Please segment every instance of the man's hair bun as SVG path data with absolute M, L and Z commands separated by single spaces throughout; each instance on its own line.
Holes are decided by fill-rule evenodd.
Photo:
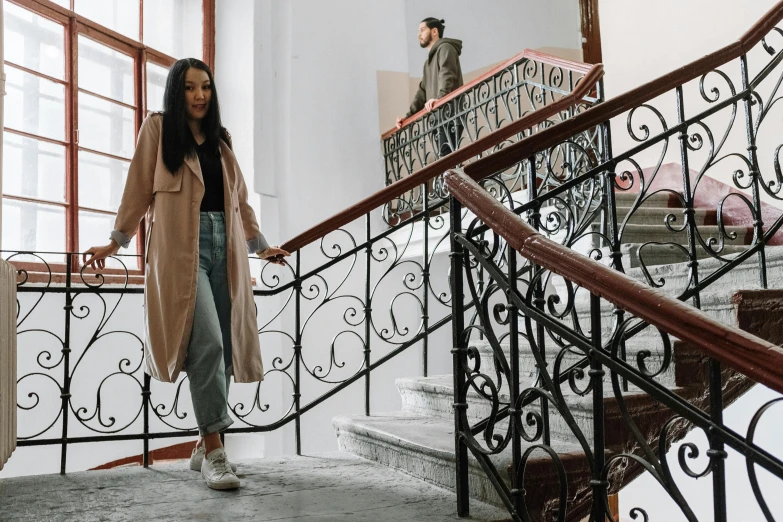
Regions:
M 421 21 L 430 29 L 434 29 L 437 28 L 439 32 L 440 37 L 444 37 L 443 36 L 445 25 L 445 20 L 432 17 L 428 17 Z

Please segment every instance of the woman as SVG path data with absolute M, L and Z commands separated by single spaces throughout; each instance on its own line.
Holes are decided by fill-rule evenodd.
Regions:
M 236 489 L 240 484 L 221 444 L 219 433 L 234 423 L 228 414 L 227 396 L 231 374 L 237 382 L 255 382 L 264 380 L 248 259 L 244 248 L 271 262 L 283 265 L 288 252 L 269 246 L 259 230 L 253 210 L 247 203 L 248 193 L 227 133 L 221 124 L 217 94 L 209 66 L 194 58 L 176 61 L 169 72 L 164 97 L 164 112 L 151 114 L 142 125 L 109 245 L 88 249 L 84 255 L 85 263 L 102 271 L 107 257 L 115 255 L 121 246 L 127 248 L 145 212 L 149 226 L 147 233 L 145 292 L 146 341 L 144 349 L 147 374 L 164 382 L 175 382 L 183 368 L 188 375 L 194 410 L 201 436 L 191 457 L 191 468 L 200 471 L 210 489 Z

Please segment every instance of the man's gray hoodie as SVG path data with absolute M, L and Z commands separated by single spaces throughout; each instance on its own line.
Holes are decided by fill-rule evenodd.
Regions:
M 441 38 L 431 48 L 423 69 L 423 77 L 409 110 L 405 117 L 407 118 L 424 108 L 426 102 L 431 99 L 440 99 L 463 85 L 463 78 L 459 58 L 462 48 L 462 41 L 457 39 Z

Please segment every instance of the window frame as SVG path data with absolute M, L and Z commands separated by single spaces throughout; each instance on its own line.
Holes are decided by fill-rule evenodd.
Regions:
M 79 174 L 78 166 L 80 146 L 78 140 L 78 128 L 79 92 L 90 94 L 90 90 L 78 88 L 78 40 L 81 35 L 130 57 L 134 60 L 134 144 L 137 140 L 140 127 L 147 113 L 147 89 L 146 64 L 151 63 L 168 69 L 177 59 L 95 22 L 73 11 L 75 0 L 70 0 L 70 10 L 49 0 L 6 0 L 11 3 L 64 26 L 64 76 L 62 80 L 26 68 L 8 61 L 3 62 L 13 68 L 62 85 L 65 89 L 65 132 L 63 141 L 26 133 L 20 130 L 4 127 L 4 132 L 59 145 L 65 147 L 65 202 L 58 202 L 8 194 L 0 195 L 4 199 L 57 206 L 65 209 L 65 237 L 66 251 L 72 255 L 71 264 L 73 273 L 81 271 L 81 260 L 79 254 L 79 212 L 97 210 L 80 207 L 78 190 Z M 214 70 L 215 44 L 215 0 L 202 0 L 202 60 Z M 141 222 L 136 235 L 136 245 L 137 265 L 128 267 L 129 276 L 144 275 L 146 217 Z M 27 268 L 40 267 L 44 272 L 61 273 L 66 271 L 66 262 L 50 263 L 48 269 L 41 263 L 24 263 Z M 143 40 L 144 0 L 139 0 L 139 37 Z M 108 268 L 103 271 L 108 275 L 125 275 L 125 270 Z M 117 100 L 109 100 L 122 106 L 130 106 Z M 108 158 L 113 155 L 98 152 Z

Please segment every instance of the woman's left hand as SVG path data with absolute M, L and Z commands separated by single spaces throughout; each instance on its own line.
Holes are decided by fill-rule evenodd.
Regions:
M 286 261 L 282 258 L 290 256 L 290 253 L 280 248 L 276 247 L 270 247 L 260 252 L 257 252 L 258 257 L 271 263 L 283 266 L 287 265 Z

